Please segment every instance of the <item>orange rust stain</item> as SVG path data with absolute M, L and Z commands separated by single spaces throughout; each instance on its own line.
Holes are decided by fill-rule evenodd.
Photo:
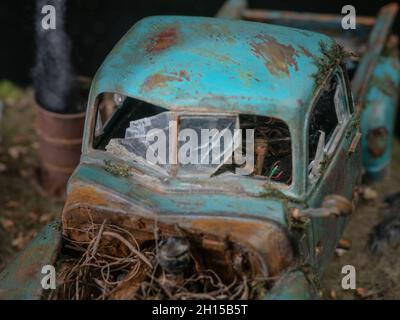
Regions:
M 210 218 L 206 220 L 201 219 L 192 221 L 191 226 L 194 229 L 200 230 L 207 233 L 217 235 L 221 238 L 225 238 L 238 241 L 242 244 L 246 243 L 255 248 L 257 252 L 261 254 L 262 257 L 268 261 L 268 266 L 270 274 L 275 274 L 287 267 L 292 261 L 293 257 L 293 253 L 288 240 L 282 231 L 277 227 L 267 224 L 260 223 L 260 221 L 256 221 L 252 222 L 248 221 L 245 222 L 232 220 L 230 221 Z
M 160 88 L 164 87 L 170 82 L 182 82 L 183 80 L 190 81 L 190 78 L 187 72 L 183 70 L 180 70 L 178 74 L 178 72 L 174 72 L 169 75 L 166 75 L 159 73 L 154 74 L 148 77 L 142 85 L 141 87 L 141 91 L 143 92 L 147 92 L 152 90 L 156 88 Z
M 298 52 L 290 45 L 284 45 L 278 42 L 274 37 L 267 35 L 260 35 L 256 37 L 262 42 L 258 43 L 251 43 L 252 50 L 256 56 L 260 57 L 265 60 L 265 64 L 269 71 L 275 76 L 289 76 L 289 66 L 294 67 L 295 71 L 298 71 L 298 66 L 295 57 L 299 56 Z
M 370 155 L 375 158 L 382 156 L 385 152 L 387 147 L 388 141 L 388 132 L 386 128 L 384 127 L 380 127 L 369 130 L 367 134 L 367 149 Z
M 149 38 L 149 41 L 146 47 L 146 51 L 149 53 L 156 53 L 165 50 L 174 45 L 178 42 L 179 36 L 178 31 L 176 27 L 169 27 L 164 30 L 154 35 Z
M 223 236 L 245 234 L 255 234 L 256 230 L 262 229 L 263 225 L 258 222 L 249 222 L 251 221 L 245 222 L 237 221 L 233 220 L 228 222 L 224 220 L 216 219 L 211 219 L 204 220 L 202 219 L 192 221 L 192 225 L 193 227 L 211 231 Z
M 304 55 L 307 57 L 311 58 L 315 56 L 304 47 L 301 45 L 299 45 L 299 47 Z
M 77 186 L 72 189 L 68 195 L 65 207 L 72 204 L 77 203 L 89 203 L 94 205 L 105 206 L 109 204 L 109 201 L 105 195 L 97 190 L 94 186 Z

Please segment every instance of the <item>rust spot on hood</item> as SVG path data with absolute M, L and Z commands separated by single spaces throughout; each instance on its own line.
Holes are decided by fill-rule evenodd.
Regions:
M 156 88 L 161 88 L 167 86 L 168 83 L 174 81 L 181 82 L 185 80 L 188 81 L 190 80 L 189 76 L 187 72 L 183 70 L 182 70 L 178 72 L 180 73 L 174 72 L 170 74 L 165 74 L 157 73 L 147 77 L 143 84 L 142 83 L 141 90 L 143 92 L 147 92 L 152 90 Z
M 301 45 L 299 45 L 299 47 L 304 55 L 307 57 L 312 58 L 314 57 L 314 55 L 304 47 Z
M 285 45 L 278 42 L 274 37 L 267 35 L 260 35 L 256 37 L 256 38 L 262 41 L 258 43 L 252 43 L 250 44 L 255 55 L 264 59 L 266 67 L 268 68 L 269 72 L 275 76 L 289 76 L 289 66 L 293 66 L 296 71 L 298 71 L 298 66 L 295 57 L 299 56 L 298 52 L 290 45 Z
M 149 53 L 156 53 L 165 50 L 174 45 L 178 42 L 179 36 L 178 32 L 176 27 L 168 27 L 162 31 L 150 37 L 148 43 L 146 47 L 146 51 Z

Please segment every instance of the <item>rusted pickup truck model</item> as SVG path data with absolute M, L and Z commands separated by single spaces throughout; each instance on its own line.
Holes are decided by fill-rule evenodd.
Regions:
M 66 240 L 79 241 L 82 237 L 80 230 L 91 224 L 102 225 L 104 221 L 128 229 L 134 235 L 139 247 L 164 239 L 184 237 L 203 265 L 219 274 L 221 278 L 269 279 L 261 299 L 306 299 L 320 297 L 320 275 L 329 261 L 357 200 L 357 187 L 361 180 L 363 162 L 365 171 L 376 176 L 388 165 L 396 100 L 399 83 L 399 66 L 396 37 L 389 32 L 397 9 L 396 5 L 385 6 L 376 18 L 357 17 L 357 30 L 341 31 L 339 17 L 263 11 L 246 9 L 242 1 L 230 1 L 221 9 L 220 16 L 274 23 L 268 24 L 232 19 L 167 16 L 149 17 L 140 21 L 125 35 L 108 56 L 93 81 L 89 98 L 81 161 L 70 180 L 61 222 L 51 224 L 0 274 L 0 298 L 39 299 L 43 297 L 41 282 L 43 265 L 55 265 Z M 140 134 L 162 127 L 170 140 L 169 156 L 177 155 L 179 143 L 176 133 L 178 129 L 215 128 L 221 130 L 228 127 L 254 130 L 255 160 L 254 171 L 239 175 L 226 168 L 210 164 L 190 165 L 177 163 L 157 165 L 149 164 L 145 157 L 146 145 Z M 173 118 L 179 128 L 172 129 L 166 124 Z M 332 36 L 314 32 L 306 29 L 319 30 Z M 277 24 L 288 24 L 299 28 L 290 28 Z

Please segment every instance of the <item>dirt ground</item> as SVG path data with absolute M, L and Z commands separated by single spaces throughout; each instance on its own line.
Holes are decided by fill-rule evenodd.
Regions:
M 33 127 L 34 109 L 32 101 L 33 93 L 28 90 L 17 99 L 6 102 L 0 124 L 0 270 L 18 251 L 22 250 L 41 228 L 61 212 L 63 200 L 50 198 L 43 194 L 35 181 L 35 171 L 37 167 L 37 159 L 35 153 L 37 146 L 36 136 Z M 325 290 L 325 298 L 348 299 L 400 299 L 400 270 L 399 265 L 400 249 L 386 252 L 384 256 L 376 257 L 370 254 L 367 245 L 369 235 L 372 229 L 382 218 L 384 206 L 382 201 L 385 196 L 400 190 L 400 145 L 397 141 L 394 150 L 394 157 L 390 173 L 385 180 L 371 186 L 374 190 L 378 191 L 378 198 L 369 202 L 363 201 L 352 218 L 344 234 L 343 238 L 350 242 L 351 248 L 340 257 L 335 256 L 325 273 L 323 283 Z M 341 267 L 348 264 L 353 265 L 356 269 L 358 291 L 341 289 Z
M 374 226 L 382 220 L 385 207 L 384 198 L 387 196 L 400 191 L 400 145 L 397 140 L 394 146 L 392 164 L 389 172 L 385 179 L 381 182 L 369 185 L 373 190 L 377 191 L 378 196 L 376 200 L 368 201 L 362 201 L 353 215 L 343 235 L 343 239 L 349 241 L 351 249 L 339 257 L 336 255 L 326 271 L 324 277 L 323 282 L 326 298 L 349 299 L 400 299 L 400 248 L 387 250 L 382 256 L 375 256 L 371 254 L 368 245 L 369 236 Z M 340 273 L 344 265 L 351 265 L 355 267 L 356 273 L 356 282 L 357 290 L 343 290 L 341 287 L 341 282 L 344 275 Z
M 37 168 L 37 160 L 35 152 L 37 145 L 33 122 L 34 116 L 33 93 L 28 90 L 12 101 L 7 101 L 3 110 L 0 125 L 0 269 L 19 251 L 24 248 L 43 226 L 52 220 L 55 216 L 61 212 L 63 200 L 50 198 L 43 194 L 36 182 L 35 175 Z

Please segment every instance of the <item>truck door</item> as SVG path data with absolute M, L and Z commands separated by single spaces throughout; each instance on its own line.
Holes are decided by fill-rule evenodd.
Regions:
M 314 99 L 314 104 L 308 119 L 308 171 L 307 192 L 308 206 L 316 208 L 320 207 L 325 196 L 332 195 L 342 195 L 351 201 L 354 188 L 359 179 L 361 167 L 359 146 L 352 150 L 351 145 L 357 143 L 359 135 L 351 100 L 347 91 L 348 85 L 341 70 L 336 70 L 325 82 Z M 344 228 L 347 217 L 330 216 L 328 217 L 315 217 L 311 218 L 313 237 L 315 262 L 319 270 L 329 261 Z

